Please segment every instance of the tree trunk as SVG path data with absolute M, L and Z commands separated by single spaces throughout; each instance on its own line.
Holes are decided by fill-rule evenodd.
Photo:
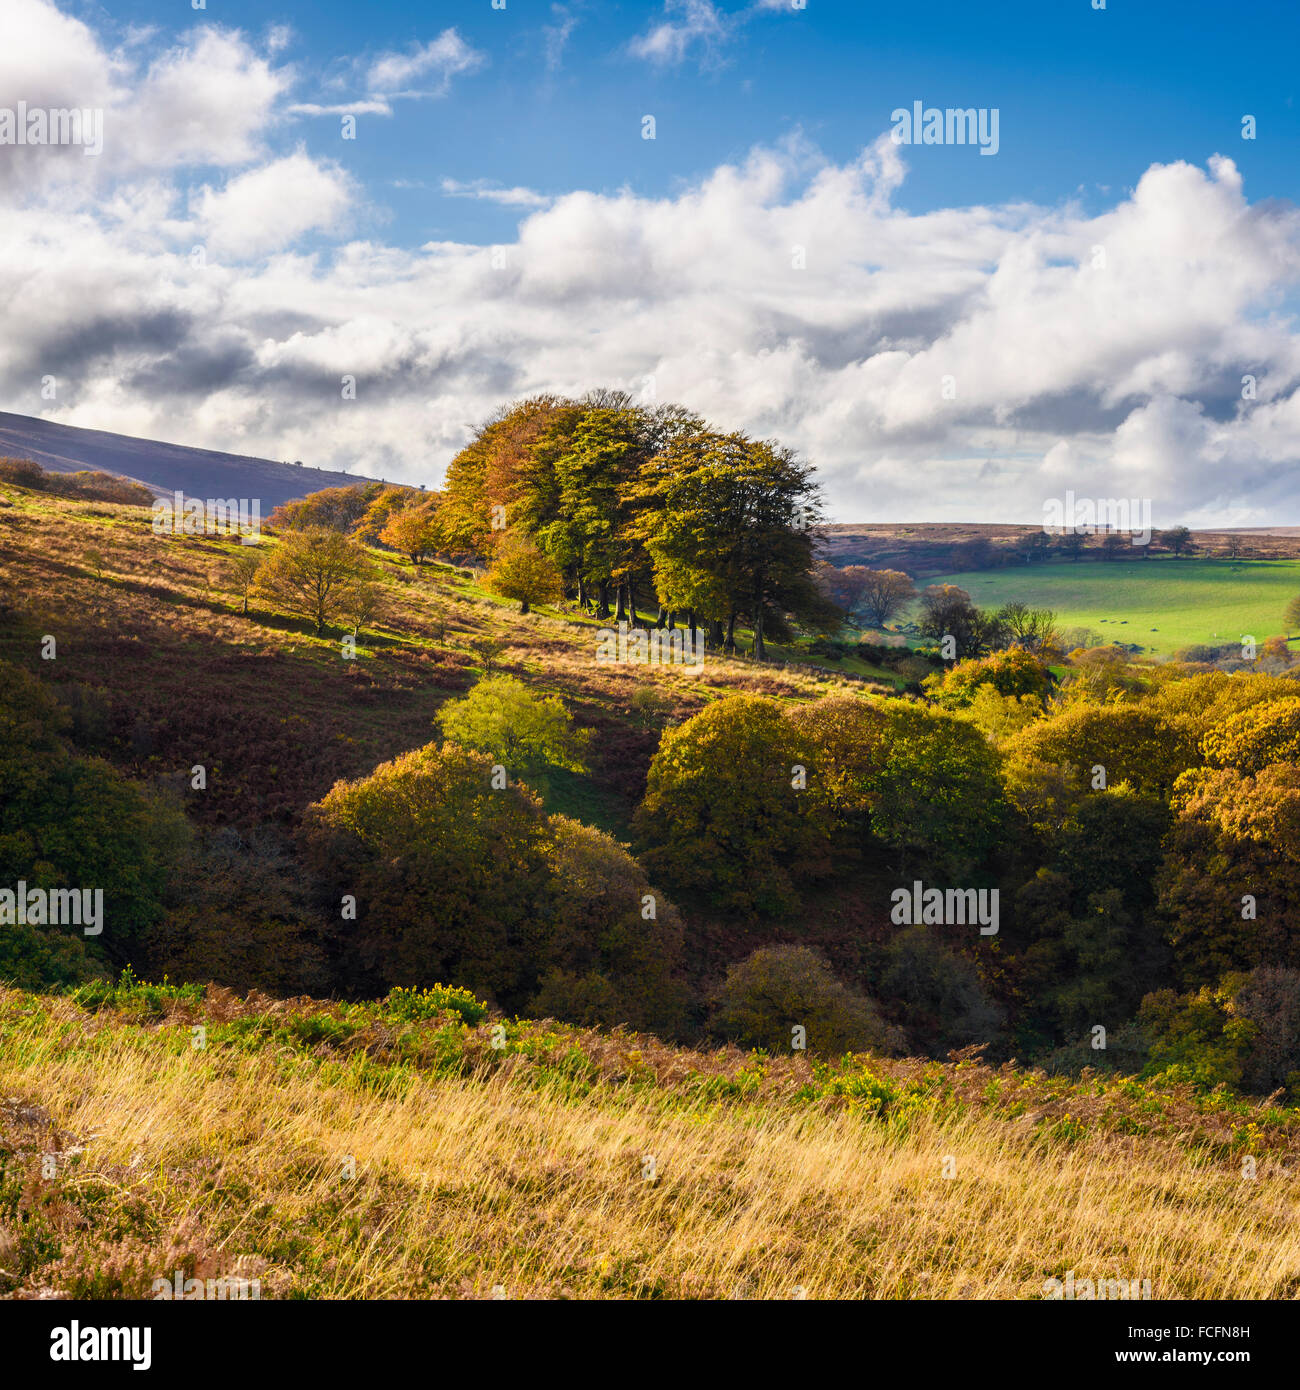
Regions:
M 757 611 L 754 626 L 754 656 L 756 660 L 761 661 L 765 660 L 765 647 L 763 635 L 763 624 L 764 614 L 760 604 Z
M 734 631 L 737 615 L 736 610 L 732 609 L 728 616 L 724 649 L 726 653 L 734 655 L 736 651 Z
M 616 587 L 616 592 L 617 610 L 615 616 L 615 621 L 619 623 L 625 621 L 627 616 L 625 598 L 625 585 L 620 581 Z

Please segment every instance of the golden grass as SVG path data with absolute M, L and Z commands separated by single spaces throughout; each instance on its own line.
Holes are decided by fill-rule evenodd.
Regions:
M 1262 1159 L 1253 1182 L 1165 1136 L 1122 1138 L 1097 1132 L 1069 1144 L 1044 1141 L 989 1112 L 917 1113 L 900 1125 L 856 1111 L 774 1101 L 664 1105 L 655 1093 L 602 1084 L 581 1097 L 509 1067 L 459 1078 L 403 1070 L 393 1085 L 360 1084 L 355 1068 L 287 1050 L 190 1050 L 188 1026 L 144 1029 L 53 1005 L 66 1026 L 11 1026 L 0 1040 L 0 1097 L 9 1097 L 3 1134 L 29 1174 L 52 1143 L 67 1155 L 54 1182 L 28 1184 L 26 1203 L 57 1228 L 63 1253 L 21 1292 L 148 1294 L 150 1282 L 179 1268 L 202 1277 L 256 1270 L 264 1297 L 399 1298 L 459 1297 L 882 1298 L 1039 1298 L 1048 1276 L 1151 1281 L 1153 1298 L 1294 1298 L 1300 1279 L 1293 1182 L 1282 1166 Z M 0 1228 L 0 1253 L 15 1237 Z

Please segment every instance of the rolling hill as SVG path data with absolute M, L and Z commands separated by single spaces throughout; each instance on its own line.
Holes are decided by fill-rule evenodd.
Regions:
M 64 425 L 38 418 L 0 412 L 0 455 L 31 460 L 54 472 L 102 471 L 140 482 L 162 496 L 180 490 L 191 496 L 259 498 L 263 515 L 282 503 L 325 487 L 372 481 L 359 475 L 151 440 Z

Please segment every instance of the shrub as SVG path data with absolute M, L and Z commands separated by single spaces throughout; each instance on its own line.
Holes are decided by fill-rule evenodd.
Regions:
M 712 1021 L 714 1032 L 744 1047 L 761 1048 L 775 1055 L 790 1053 L 794 1027 L 805 1028 L 807 1049 L 827 1056 L 865 1049 L 886 1050 L 899 1039 L 884 1023 L 874 1003 L 837 980 L 825 960 L 813 950 L 797 946 L 777 946 L 759 949 L 746 960 L 729 968 Z

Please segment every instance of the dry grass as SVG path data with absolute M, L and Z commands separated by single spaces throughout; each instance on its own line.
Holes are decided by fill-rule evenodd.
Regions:
M 652 1070 L 676 1067 L 678 1084 L 631 1086 L 608 1064 L 584 1087 L 519 1055 L 492 1058 L 484 1030 L 460 1030 L 483 1045 L 461 1074 L 387 1062 L 382 1046 L 351 1054 L 268 1043 L 254 1050 L 225 1041 L 218 1010 L 207 1051 L 189 1047 L 191 1012 L 150 1027 L 7 991 L 0 995 L 0 1152 L 9 1149 L 10 1188 L 0 1188 L 0 1263 L 13 1279 L 17 1246 L 45 1243 L 45 1257 L 10 1292 L 139 1295 L 177 1267 L 200 1277 L 256 1273 L 265 1297 L 517 1297 L 826 1298 L 1037 1298 L 1047 1277 L 1150 1279 L 1154 1298 L 1294 1298 L 1300 1277 L 1292 1182 L 1279 1156 L 1261 1156 L 1255 1181 L 1174 1130 L 1130 1137 L 1095 1128 L 1059 1140 L 985 1107 L 949 1102 L 885 1109 L 803 1099 L 785 1083 L 737 1100 L 683 1085 L 696 1055 L 656 1045 Z M 635 1068 L 642 1055 L 617 1035 L 594 1046 Z M 60 1151 L 58 1177 L 39 1179 L 39 1157 Z M 582 1038 L 573 1030 L 557 1057 Z

